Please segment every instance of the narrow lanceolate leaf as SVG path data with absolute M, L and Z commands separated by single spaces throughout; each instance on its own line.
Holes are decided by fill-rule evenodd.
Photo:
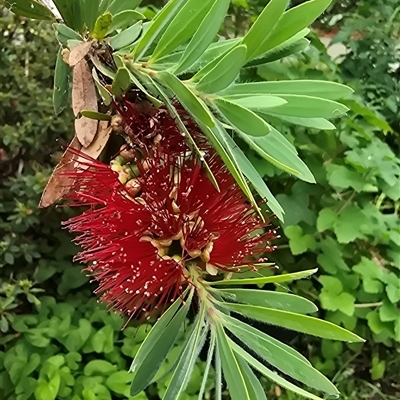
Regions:
M 191 377 L 197 358 L 205 339 L 204 333 L 206 333 L 203 326 L 205 322 L 204 317 L 204 309 L 199 315 L 193 331 L 185 347 L 173 374 L 163 397 L 163 400 L 174 400 L 179 399 L 184 392 Z M 206 329 L 208 332 L 208 327 Z
M 98 111 L 97 98 L 94 81 L 90 70 L 88 64 L 84 58 L 73 69 L 72 101 L 72 106 L 74 114 L 77 117 L 82 110 L 87 110 Z M 75 120 L 75 129 L 77 137 L 82 145 L 86 147 L 90 145 L 97 131 L 98 121 L 82 117 Z
M 283 210 L 266 185 L 264 181 L 252 164 L 219 122 L 218 122 L 212 130 L 214 134 L 230 155 L 230 157 L 237 166 L 238 173 L 247 177 L 248 181 L 252 183 L 253 186 L 262 198 L 267 200 L 267 205 L 271 210 L 279 219 L 283 220 Z M 249 194 L 241 185 L 241 181 L 236 180 L 241 188 L 256 208 L 257 209 L 259 205 L 256 205 L 255 200 L 251 193 Z M 244 180 L 243 186 L 247 188 L 248 186 L 247 182 Z
M 213 286 L 240 285 L 257 285 L 271 283 L 278 283 L 289 282 L 295 280 L 306 278 L 316 273 L 319 269 L 313 269 L 311 270 L 307 270 L 289 274 L 276 275 L 267 277 L 248 278 L 242 279 L 230 279 L 212 282 L 209 284 Z
M 137 22 L 137 23 L 122 31 L 116 35 L 110 38 L 110 46 L 115 50 L 123 48 L 130 45 L 136 41 L 142 31 L 143 25 L 141 21 Z
M 18 15 L 26 17 L 31 19 L 46 20 L 54 20 L 54 16 L 49 9 L 38 2 L 34 0 L 5 0 L 4 4 L 9 10 Z
M 200 57 L 206 50 L 217 34 L 228 11 L 230 0 L 214 0 L 213 3 L 204 19 L 201 23 L 181 57 L 178 65 L 174 70 L 174 74 L 180 74 L 197 62 Z
M 68 105 L 69 89 L 69 85 L 71 73 L 70 67 L 63 61 L 62 52 L 62 48 L 60 47 L 57 57 L 55 69 L 54 84 L 53 98 L 53 102 L 54 110 L 56 115 L 60 114 L 66 107 Z
M 107 9 L 113 16 L 117 14 L 118 13 L 128 10 L 133 10 L 137 7 L 139 6 L 142 1 L 143 0 L 115 0 L 111 1 Z
M 216 327 L 217 341 L 217 351 L 221 360 L 221 363 L 224 377 L 227 383 L 228 389 L 232 400 L 255 400 L 250 397 L 250 393 L 241 369 L 226 335 L 222 326 L 219 323 Z
M 74 28 L 74 25 L 73 20 L 74 20 L 72 3 L 71 0 L 52 0 L 55 5 L 65 24 L 73 28 Z
M 265 390 L 262 386 L 260 382 L 252 370 L 244 359 L 240 357 L 236 357 L 240 370 L 244 378 L 247 389 L 248 387 L 249 394 L 251 399 L 260 400 L 267 400 Z
M 117 14 L 112 17 L 112 22 L 108 30 L 108 34 L 118 29 L 127 27 L 128 26 L 132 25 L 133 22 L 139 20 L 143 20 L 147 18 L 142 14 L 137 11 L 133 10 L 128 10 Z
M 222 296 L 228 300 L 252 305 L 272 308 L 303 314 L 314 313 L 319 309 L 310 301 L 302 297 L 287 293 L 263 290 L 245 289 L 225 289 L 219 292 Z
M 263 137 L 251 137 L 240 132 L 239 131 L 239 136 L 254 150 L 263 158 L 279 168 L 307 182 L 315 183 L 315 179 L 308 167 L 295 153 L 288 151 L 287 146 L 283 143 L 273 134 L 275 130 L 273 127 L 271 134 Z
M 112 96 L 110 92 L 108 90 L 100 81 L 97 73 L 95 69 L 93 67 L 92 71 L 92 75 L 97 89 L 102 99 L 104 104 L 107 106 L 111 104 L 112 100 Z
M 90 33 L 92 33 L 94 28 L 95 23 L 98 16 L 99 0 L 84 0 L 82 1 L 81 2 L 81 7 L 83 18 L 83 20 Z
M 83 39 L 81 35 L 80 35 L 72 29 L 65 25 L 64 24 L 54 23 L 53 26 L 56 32 L 57 38 L 61 44 L 67 44 L 67 41 L 72 39 L 74 40 L 83 41 Z
M 299 53 L 303 51 L 309 47 L 310 41 L 304 38 L 303 38 L 295 42 L 285 46 L 286 42 L 261 56 L 255 59 L 251 60 L 245 64 L 244 68 L 253 68 L 262 65 L 270 63 L 293 55 Z
M 271 33 L 279 22 L 290 0 L 271 0 L 264 9 L 241 42 L 248 47 L 247 60 L 252 59 L 265 52 L 268 50 L 268 41 Z
M 90 119 L 93 119 L 101 121 L 109 121 L 111 120 L 111 116 L 108 114 L 106 114 L 94 111 L 88 110 L 83 110 L 79 113 L 81 113 L 81 115 Z
M 206 361 L 205 365 L 205 369 L 203 375 L 201 386 L 199 391 L 198 400 L 203 400 L 203 396 L 205 392 L 210 371 L 213 358 L 215 349 L 215 345 L 216 341 L 215 335 L 211 334 L 211 338 L 210 342 Z
M 334 385 L 322 374 L 317 370 L 299 353 L 275 339 L 253 327 L 234 318 L 224 315 L 224 323 L 227 328 L 249 348 L 261 358 L 287 375 L 308 386 L 331 395 L 339 394 Z
M 233 128 L 246 134 L 252 136 L 263 136 L 268 134 L 271 130 L 268 124 L 260 117 L 250 110 L 229 101 L 220 98 L 214 99 L 214 103 L 220 113 L 231 123 Z
M 168 72 L 162 72 L 157 75 L 160 79 L 163 82 L 170 88 L 177 97 L 179 101 L 194 118 L 198 120 L 202 123 L 209 127 L 213 127 L 215 125 L 213 117 L 208 109 L 204 103 L 183 83 L 175 76 Z
M 249 318 L 254 319 L 300 332 L 319 337 L 332 340 L 339 340 L 349 342 L 363 342 L 364 340 L 357 335 L 347 330 L 329 322 L 312 317 L 275 309 L 268 308 L 257 306 L 240 304 L 224 303 L 224 306 Z
M 110 12 L 106 12 L 98 17 L 95 23 L 92 35 L 92 37 L 97 39 L 100 40 L 104 38 L 107 34 L 111 26 L 113 19 L 112 15 Z
M 171 52 L 189 39 L 196 31 L 212 5 L 214 0 L 204 0 L 200 1 L 196 0 L 187 0 L 186 4 L 182 7 L 168 26 L 158 42 L 149 62 L 151 63 L 161 57 Z
M 337 128 L 331 122 L 324 118 L 309 118 L 295 117 L 280 115 L 276 115 L 272 118 L 277 118 L 291 124 L 298 125 L 310 128 L 321 130 L 334 130 Z M 261 116 L 268 122 L 268 116 Z
M 142 37 L 139 42 L 134 51 L 133 56 L 135 60 L 139 60 L 149 47 L 160 34 L 176 14 L 177 10 L 179 10 L 188 0 L 170 0 L 157 14 L 154 18 L 149 28 Z
M 222 93 L 223 97 L 222 98 L 232 102 L 246 108 L 250 109 L 254 111 L 263 111 L 286 104 L 288 102 L 281 98 L 276 96 L 266 95 L 256 95 L 246 96 L 246 94 L 238 95 L 226 95 Z
M 150 348 L 145 358 L 141 362 L 136 364 L 138 366 L 131 385 L 130 394 L 131 396 L 135 396 L 143 390 L 150 384 L 168 355 L 174 344 L 185 321 L 186 316 L 188 312 L 191 301 L 191 296 L 187 302 L 176 314 L 165 328 L 154 341 L 152 349 Z
M 268 37 L 264 45 L 259 47 L 256 52 L 253 53 L 252 57 L 254 58 L 281 44 L 314 22 L 326 9 L 333 0 L 312 0 L 292 8 L 283 14 L 278 24 Z
M 307 398 L 311 400 L 323 400 L 323 399 L 305 390 L 300 388 L 294 384 L 288 381 L 266 367 L 247 352 L 229 338 L 229 343 L 237 356 L 242 358 L 266 377 L 276 383 L 281 387 L 289 390 L 303 397 Z
M 227 133 L 221 128 L 220 124 L 216 124 L 216 126 L 212 128 L 205 126 L 200 125 L 203 131 L 219 155 L 234 178 L 236 182 L 244 193 L 249 199 L 253 205 L 256 210 L 260 210 L 259 209 L 258 205 L 245 178 L 242 173 L 241 169 L 238 164 L 237 160 L 232 150 L 233 148 L 227 140 Z
M 246 46 L 240 45 L 231 50 L 221 59 L 211 71 L 202 77 L 195 87 L 199 91 L 206 93 L 216 93 L 228 87 L 237 78 L 244 63 L 246 55 Z
M 353 93 L 353 89 L 347 86 L 338 83 L 318 80 L 292 80 L 288 81 L 278 81 L 260 82 L 236 84 L 223 91 L 221 95 L 236 98 L 252 95 L 273 95 L 280 96 L 281 94 L 294 95 L 303 95 L 310 96 L 314 98 L 321 98 L 331 100 L 335 100 L 348 97 Z
M 336 118 L 342 115 L 348 111 L 348 107 L 335 101 L 316 97 L 293 94 L 279 94 L 278 96 L 286 100 L 287 104 L 277 107 L 272 110 L 262 111 L 262 113 L 273 115 L 284 115 L 297 117 L 324 118 Z

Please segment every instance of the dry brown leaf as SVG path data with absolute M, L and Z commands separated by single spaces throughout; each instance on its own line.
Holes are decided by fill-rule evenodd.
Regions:
M 87 41 L 89 42 L 84 42 L 80 43 L 71 49 L 70 52 L 68 60 L 68 64 L 72 67 L 76 66 L 89 52 L 92 46 L 93 42 L 94 41 Z
M 97 96 L 94 81 L 87 62 L 84 58 L 73 68 L 72 106 L 75 117 L 83 110 L 98 111 Z M 75 120 L 75 129 L 77 138 L 84 147 L 88 147 L 92 143 L 97 131 L 98 121 L 96 120 L 87 118 L 83 116 Z
M 100 154 L 106 145 L 110 136 L 112 130 L 109 125 L 109 121 L 99 121 L 98 127 L 97 134 L 89 147 L 81 149 L 83 153 L 92 157 L 96 159 Z
M 60 174 L 71 170 L 74 168 L 75 162 L 74 163 L 75 156 L 69 152 L 69 148 L 73 148 L 77 150 L 81 150 L 82 146 L 76 136 L 75 136 L 64 153 L 61 160 L 56 167 L 53 172 L 45 188 L 40 201 L 39 206 L 41 208 L 47 207 L 51 205 L 61 198 L 68 192 L 69 188 L 69 183 L 71 183 L 71 179 L 66 177 Z

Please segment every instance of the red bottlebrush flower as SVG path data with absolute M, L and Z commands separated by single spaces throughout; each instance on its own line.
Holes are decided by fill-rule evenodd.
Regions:
M 177 126 L 176 123 L 165 107 L 157 108 L 148 102 L 142 101 L 139 103 L 135 103 L 124 98 L 118 103 L 114 101 L 114 106 L 118 112 L 122 119 L 123 123 L 121 128 L 128 136 L 133 143 L 141 148 L 148 149 L 154 147 L 168 151 L 168 153 L 183 153 L 181 152 L 189 149 L 183 135 Z M 206 147 L 206 140 L 200 129 L 187 114 L 180 104 L 174 104 L 175 108 L 182 120 L 184 124 L 195 140 L 200 148 Z
M 70 231 L 79 233 L 75 241 L 83 248 L 76 259 L 82 262 L 91 264 L 87 269 L 99 284 L 97 292 L 102 294 L 101 299 L 130 317 L 139 312 L 151 313 L 158 308 L 164 308 L 168 302 L 175 300 L 190 282 L 190 271 L 193 267 L 202 275 L 241 271 L 241 266 L 251 267 L 262 254 L 273 250 L 269 243 L 275 236 L 250 205 L 217 155 L 208 156 L 208 162 L 220 187 L 219 193 L 209 179 L 197 157 L 155 152 L 149 158 L 136 161 L 136 172 L 127 177 L 126 166 L 104 164 L 80 153 L 81 162 L 69 176 L 75 179 L 67 198 L 74 205 L 88 205 L 88 210 L 64 223 Z

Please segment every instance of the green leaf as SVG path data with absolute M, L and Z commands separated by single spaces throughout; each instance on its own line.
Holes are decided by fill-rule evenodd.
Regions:
M 260 382 L 252 370 L 244 360 L 240 357 L 236 357 L 240 370 L 245 382 L 247 388 L 249 392 L 250 399 L 267 400 L 265 390 L 262 386 Z
M 279 30 L 279 22 L 290 0 L 271 0 L 264 9 L 250 29 L 244 37 L 242 43 L 248 47 L 247 58 L 249 60 L 254 58 L 268 50 L 268 45 L 269 38 L 277 25 Z M 265 47 L 267 50 L 264 50 Z
M 316 241 L 314 236 L 310 234 L 304 234 L 302 228 L 297 225 L 290 225 L 285 228 L 284 232 L 286 236 L 290 239 L 289 244 L 292 254 L 295 255 L 301 254 L 305 252 L 310 249 L 311 250 L 316 250 Z
M 134 60 L 139 60 L 150 46 L 172 19 L 176 15 L 176 11 L 180 9 L 182 5 L 186 3 L 187 0 L 170 0 L 156 15 L 153 20 L 149 28 L 142 37 L 139 42 L 134 51 L 133 56 Z
M 290 151 L 288 151 L 286 143 L 282 143 L 282 142 L 276 133 L 277 131 L 272 127 L 272 132 L 266 136 L 262 137 L 251 137 L 239 132 L 239 136 L 254 150 L 263 158 L 270 162 L 279 168 L 288 172 L 307 182 L 315 183 L 315 179 L 308 167 L 297 155 Z
M 174 75 L 166 71 L 157 75 L 160 79 L 163 82 L 172 90 L 177 97 L 179 101 L 194 118 L 198 120 L 202 123 L 209 127 L 213 127 L 215 125 L 213 117 L 204 103 L 182 82 Z
M 289 282 L 295 280 L 306 278 L 316 273 L 319 269 L 311 269 L 313 270 L 308 270 L 294 273 L 263 277 L 251 278 L 223 280 L 208 283 L 213 286 L 238 285 L 258 285 L 270 283 L 276 283 Z
M 70 0 L 53 0 L 53 4 L 54 3 L 62 18 L 66 25 L 71 26 L 69 27 L 75 28 L 74 21 L 73 6 L 73 2 Z
M 207 14 L 214 0 L 204 0 L 200 1 L 196 0 L 188 0 L 178 12 L 166 29 L 159 41 L 149 61 L 151 63 L 165 55 L 166 55 L 172 52 L 183 43 L 190 39 L 197 29 Z
M 109 30 L 113 20 L 112 14 L 110 12 L 106 12 L 97 18 L 94 27 L 92 34 L 92 37 L 97 39 L 100 40 L 104 38 Z
M 225 380 L 226 380 L 230 396 L 232 400 L 255 400 L 251 399 L 247 385 L 241 369 L 229 343 L 225 332 L 220 324 L 216 324 L 217 344 L 217 351 L 221 359 L 222 368 Z
M 26 17 L 31 19 L 46 20 L 54 20 L 54 16 L 49 9 L 38 2 L 34 0 L 5 0 L 4 3 L 7 8 L 14 13 L 18 15 Z
M 247 317 L 247 318 L 254 319 L 267 323 L 315 336 L 321 337 L 327 339 L 338 340 L 350 342 L 363 342 L 364 340 L 355 334 L 329 322 L 312 317 L 275 309 L 249 305 L 228 303 L 224 303 L 224 306 Z
M 144 341 L 138 352 L 130 371 L 134 371 L 137 366 L 131 386 L 130 395 L 134 396 L 138 394 L 150 384 L 168 355 L 173 346 L 176 341 L 181 328 L 183 325 L 191 303 L 192 293 L 187 301 L 159 334 L 157 339 L 154 341 L 152 346 L 146 348 L 146 353 L 141 351 Z M 140 361 L 135 360 L 139 357 Z
M 263 136 L 268 134 L 271 130 L 268 124 L 261 118 L 250 110 L 247 109 L 229 101 L 218 98 L 212 101 L 219 111 L 234 128 L 242 132 L 251 136 Z
M 124 11 L 117 14 L 112 17 L 112 22 L 108 30 L 108 34 L 118 29 L 126 27 L 132 24 L 133 21 L 145 19 L 146 17 L 142 14 L 134 10 L 126 10 L 128 11 Z
M 108 6 L 107 10 L 114 16 L 119 13 L 124 11 L 136 9 L 142 1 L 143 0 L 115 0 L 111 2 L 112 3 Z
M 112 96 L 110 92 L 102 85 L 100 81 L 97 73 L 95 69 L 93 67 L 92 74 L 93 78 L 97 89 L 103 101 L 106 106 L 110 105 L 112 101 Z
M 221 294 L 221 296 L 231 301 L 259 306 L 267 307 L 304 314 L 313 313 L 319 309 L 310 301 L 302 297 L 287 293 L 273 291 L 249 289 L 225 289 L 217 291 Z
M 331 100 L 302 95 L 283 94 L 279 94 L 280 97 L 287 101 L 287 103 L 270 111 L 259 113 L 262 114 L 266 114 L 279 117 L 279 115 L 299 117 L 324 118 L 335 118 L 340 116 L 347 112 L 348 108 L 342 104 Z
M 200 81 L 196 84 L 195 89 L 205 93 L 213 93 L 221 91 L 230 85 L 238 76 L 246 56 L 246 46 L 240 45 L 227 52 L 227 53 L 216 65 L 213 69 L 202 77 Z
M 254 111 L 261 111 L 280 106 L 287 103 L 287 101 L 279 97 L 273 96 L 265 95 L 242 97 L 240 96 L 246 96 L 245 94 L 237 96 L 233 96 L 225 95 L 224 93 L 220 93 L 222 96 L 222 98 L 232 102 L 246 108 L 248 108 Z
M 323 232 L 323 231 L 332 229 L 334 225 L 334 223 L 337 218 L 337 213 L 335 212 L 330 208 L 324 208 L 319 212 L 316 224 L 318 232 Z
M 63 61 L 62 52 L 62 47 L 60 47 L 57 57 L 55 69 L 54 83 L 53 100 L 54 110 L 56 115 L 60 114 L 68 105 L 69 89 L 70 78 L 71 74 L 71 70 L 69 66 Z
M 333 0 L 311 0 L 290 9 L 283 14 L 274 30 L 269 34 L 261 46 L 258 47 L 256 51 L 250 56 L 254 58 L 283 43 L 315 21 L 319 15 L 321 15 Z
M 95 24 L 96 20 L 98 16 L 99 0 L 81 0 L 81 9 L 83 18 L 83 22 L 84 22 L 90 34 L 91 32 L 92 34 Z
M 350 205 L 344 209 L 337 217 L 334 224 L 334 231 L 337 237 L 339 243 L 344 243 L 346 244 L 351 242 L 358 238 L 364 238 L 365 236 L 363 233 L 362 229 L 364 225 L 368 225 L 370 221 L 367 216 L 363 213 L 361 209 L 355 205 Z
M 118 97 L 122 95 L 122 93 L 128 90 L 132 83 L 131 82 L 129 70 L 125 67 L 120 67 L 118 69 L 113 82 L 112 85 L 112 93 L 116 96 Z
M 80 113 L 81 115 L 90 119 L 92 119 L 102 121 L 109 121 L 111 120 L 111 116 L 108 114 L 106 114 L 90 110 L 82 110 Z
M 233 350 L 238 356 L 243 358 L 243 359 L 269 379 L 276 383 L 281 387 L 289 390 L 303 397 L 313 400 L 323 400 L 323 399 L 302 389 L 298 387 L 292 383 L 281 377 L 276 373 L 270 370 L 235 343 L 229 338 L 229 342 Z
M 208 327 L 203 330 L 204 320 L 204 314 L 205 310 L 203 306 L 202 310 L 199 314 L 193 331 L 186 345 L 169 383 L 162 400 L 175 400 L 180 398 L 188 384 L 199 353 L 204 342 L 205 337 L 204 332 L 207 333 Z
M 117 34 L 117 35 L 111 37 L 109 41 L 111 47 L 115 50 L 117 50 L 128 46 L 135 42 L 141 33 L 143 28 L 143 23 L 140 21 L 133 25 Z
M 347 97 L 353 93 L 353 89 L 347 86 L 338 83 L 318 80 L 291 80 L 289 81 L 277 81 L 259 82 L 236 84 L 225 90 L 221 95 L 226 96 L 235 96 L 239 97 L 253 95 L 277 95 L 278 97 L 282 94 L 297 95 L 303 95 L 331 100 L 335 100 Z
M 227 328 L 249 348 L 260 357 L 287 375 L 308 386 L 331 395 L 339 394 L 334 385 L 323 375 L 317 370 L 299 353 L 284 344 L 253 327 L 234 318 L 228 316 L 224 316 L 224 320 Z
M 76 32 L 72 29 L 65 25 L 64 24 L 54 23 L 53 26 L 56 32 L 57 38 L 60 43 L 66 45 L 69 40 L 76 40 L 80 42 L 84 41 L 83 40 L 82 36 L 81 36 Z
M 307 118 L 287 116 L 279 115 L 275 115 L 275 117 L 283 121 L 287 122 L 291 124 L 298 125 L 319 130 L 336 130 L 336 127 L 329 121 L 323 118 Z M 265 119 L 269 122 L 267 116 Z
M 197 62 L 200 57 L 206 50 L 217 34 L 229 8 L 230 0 L 214 0 L 214 1 L 207 14 L 196 31 L 181 57 L 178 65 L 174 70 L 174 74 L 180 74 Z
M 121 395 L 124 395 L 129 387 L 128 383 L 129 383 L 132 378 L 132 374 L 126 371 L 119 371 L 112 373 L 107 379 L 105 383 L 108 388 L 114 392 Z
M 273 49 L 267 52 L 263 55 L 255 59 L 251 60 L 245 64 L 244 68 L 252 68 L 273 62 L 290 56 L 301 52 L 309 47 L 310 41 L 304 38 L 294 41 L 292 41 L 293 37 L 291 39 L 285 42 Z M 303 30 L 308 32 L 308 30 Z
M 199 391 L 198 400 L 202 400 L 205 392 L 208 379 L 211 366 L 214 354 L 216 342 L 216 338 L 214 334 L 211 334 L 211 338 L 208 350 L 207 358 L 205 363 L 205 368 L 202 381 L 201 386 Z

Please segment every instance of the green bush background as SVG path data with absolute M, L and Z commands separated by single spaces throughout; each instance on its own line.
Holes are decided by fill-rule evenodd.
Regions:
M 348 116 L 337 122 L 338 131 L 321 131 L 287 125 L 280 130 L 296 145 L 300 155 L 316 176 L 317 184 L 313 185 L 295 180 L 248 152 L 286 211 L 286 220 L 282 227 L 283 237 L 273 259 L 284 272 L 319 267 L 317 277 L 291 285 L 293 291 L 318 303 L 321 309 L 320 316 L 356 332 L 368 339 L 365 345 L 349 345 L 301 336 L 290 336 L 290 341 L 339 386 L 345 399 L 399 399 L 400 387 L 396 375 L 400 369 L 400 227 L 399 223 L 400 175 L 399 142 L 400 128 L 400 69 L 399 64 L 400 14 L 396 0 L 356 2 L 337 1 L 319 22 L 318 27 L 327 30 L 333 25 L 341 29 L 333 41 L 346 45 L 350 51 L 340 60 L 333 61 L 315 33 L 309 35 L 313 45 L 305 54 L 261 67 L 242 76 L 242 80 L 301 79 L 328 79 L 348 84 L 356 90 L 354 98 L 346 104 L 351 108 Z M 0 219 L 0 397 L 6 399 L 29 400 L 73 399 L 78 400 L 129 398 L 129 365 L 149 327 L 142 326 L 137 333 L 134 323 L 121 332 L 123 320 L 97 303 L 90 284 L 79 266 L 70 261 L 77 250 L 59 224 L 70 211 L 64 208 L 38 209 L 37 204 L 55 161 L 51 156 L 60 152 L 60 141 L 67 141 L 72 135 L 72 114 L 67 112 L 58 117 L 54 116 L 52 105 L 53 74 L 57 45 L 51 27 L 43 23 L 28 21 L 4 13 L 0 20 Z M 222 32 L 229 37 L 243 32 L 266 1 L 234 0 L 230 17 Z M 199 361 L 183 400 L 196 399 L 204 364 Z M 163 394 L 165 382 L 134 398 L 139 400 L 156 399 Z M 295 399 L 291 395 L 263 381 L 271 399 Z M 361 32 L 361 39 L 353 41 L 351 34 Z M 167 362 L 173 363 L 180 344 Z M 151 18 L 152 8 L 144 10 Z M 208 393 L 212 399 L 212 381 Z

